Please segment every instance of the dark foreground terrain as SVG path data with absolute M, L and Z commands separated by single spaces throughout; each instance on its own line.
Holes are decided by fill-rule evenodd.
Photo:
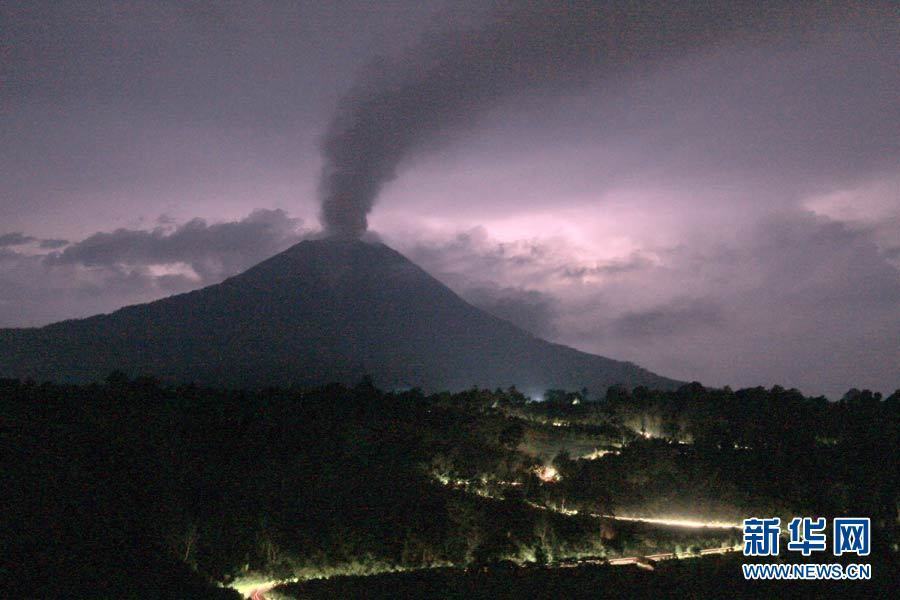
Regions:
M 0 475 L 4 502 L 0 520 L 0 580 L 11 597 L 62 598 L 225 598 L 286 582 L 265 595 L 321 598 L 362 597 L 688 597 L 819 595 L 842 590 L 879 597 L 897 583 L 900 393 L 886 398 L 853 389 L 837 404 L 784 389 L 714 390 L 692 383 L 672 392 L 611 387 L 601 401 L 591 403 L 580 393 L 549 391 L 544 402 L 530 402 L 514 389 L 425 395 L 415 390 L 384 394 L 366 380 L 352 388 L 336 385 L 306 390 L 289 388 L 242 392 L 183 385 L 175 387 L 113 373 L 104 384 L 71 386 L 0 380 Z M 739 581 L 740 520 L 746 516 L 869 516 L 872 520 L 873 581 L 795 585 Z

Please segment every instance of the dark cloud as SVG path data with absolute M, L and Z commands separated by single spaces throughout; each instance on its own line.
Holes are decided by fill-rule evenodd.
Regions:
M 512 287 L 486 286 L 476 286 L 461 290 L 461 296 L 472 304 L 496 316 L 508 321 L 537 336 L 551 339 L 557 335 L 555 323 L 556 311 L 555 307 L 556 301 L 551 295 L 535 290 L 530 290 Z
M 237 272 L 278 252 L 303 238 L 303 233 L 299 230 L 300 220 L 288 217 L 283 210 L 257 210 L 241 221 L 209 224 L 204 219 L 194 219 L 173 229 L 161 227 L 148 231 L 123 229 L 95 234 L 47 258 L 48 265 L 80 264 L 87 267 L 134 266 L 187 264 L 203 283 Z
M 69 244 L 68 240 L 56 239 L 41 239 L 29 235 L 25 235 L 21 232 L 15 232 L 1 235 L 0 236 L 0 247 L 16 246 L 37 243 L 39 248 L 44 249 L 59 249 Z
M 872 230 L 852 228 L 846 224 L 806 214 L 769 219 L 761 225 L 751 251 L 768 266 L 763 284 L 770 293 L 793 305 L 816 305 L 822 309 L 864 311 L 885 307 L 900 307 L 900 271 L 887 261 L 887 257 L 877 245 Z
M 36 241 L 36 238 L 24 235 L 20 232 L 14 232 L 0 235 L 0 247 L 4 247 L 28 244 Z
M 40 248 L 45 249 L 59 249 L 66 246 L 70 243 L 68 240 L 60 239 L 44 239 L 39 243 Z
M 650 337 L 663 338 L 682 332 L 691 332 L 721 325 L 724 321 L 724 312 L 721 306 L 709 301 L 694 299 L 674 300 L 666 305 L 646 310 L 625 313 L 612 322 L 612 328 L 616 335 L 627 337 Z
M 100 232 L 72 244 L 64 250 L 47 254 L 23 254 L 0 246 L 0 326 L 42 325 L 52 321 L 89 315 L 194 289 L 211 284 L 238 273 L 301 240 L 306 234 L 300 221 L 279 210 L 256 210 L 241 221 L 208 224 L 200 218 L 172 227 L 159 227 L 153 230 L 121 229 L 110 232 Z

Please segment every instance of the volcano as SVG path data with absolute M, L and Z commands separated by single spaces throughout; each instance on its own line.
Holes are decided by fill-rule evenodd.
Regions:
M 549 388 L 582 389 L 603 393 L 610 384 L 671 388 L 679 382 L 654 374 L 635 365 L 589 354 L 543 340 L 471 305 L 396 251 L 380 243 L 327 239 L 302 242 L 236 276 L 202 289 L 84 319 L 65 321 L 38 328 L 0 330 L 0 376 L 64 382 L 99 381 L 116 369 L 131 376 L 150 375 L 169 383 L 188 382 L 219 387 L 312 386 L 332 382 L 355 383 L 367 374 L 383 389 L 418 387 L 430 391 L 514 385 L 525 391 L 539 391 Z

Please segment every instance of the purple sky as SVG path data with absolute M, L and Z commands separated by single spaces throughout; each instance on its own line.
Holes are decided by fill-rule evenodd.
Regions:
M 578 86 L 555 81 L 510 93 L 422 141 L 397 165 L 397 177 L 385 185 L 369 219 L 372 230 L 468 299 L 543 336 L 610 357 L 631 360 L 664 375 L 735 387 L 780 384 L 837 397 L 852 385 L 890 392 L 900 385 L 900 70 L 897 8 L 871 7 L 772 31 L 766 36 L 731 35 L 703 47 L 677 50 L 654 62 L 628 62 L 612 72 L 581 73 Z M 480 5 L 409 2 L 280 4 L 241 2 L 210 8 L 202 4 L 124 3 L 93 5 L 9 3 L 0 8 L 2 55 L 0 178 L 0 326 L 36 325 L 108 310 L 217 282 L 319 230 L 319 145 L 340 100 L 376 56 L 403 67 L 422 36 L 453 26 L 477 28 L 486 17 Z

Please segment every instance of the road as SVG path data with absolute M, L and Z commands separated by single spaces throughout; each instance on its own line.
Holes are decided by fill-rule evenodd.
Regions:
M 644 556 L 619 557 L 608 559 L 585 559 L 561 564 L 556 568 L 575 568 L 585 565 L 601 565 L 606 564 L 612 566 L 635 565 L 641 568 L 653 570 L 653 563 L 666 560 L 687 559 L 716 554 L 726 554 L 741 550 L 740 546 L 723 547 L 702 549 L 698 554 L 691 554 L 679 556 L 673 553 L 660 553 Z M 273 588 L 281 582 L 275 581 L 270 581 L 252 590 L 247 597 L 251 600 L 266 600 L 264 593 Z
M 640 565 L 642 560 L 646 560 L 655 562 L 665 560 L 691 558 L 708 555 L 719 554 L 726 554 L 740 549 L 740 547 L 728 546 L 729 547 L 709 548 L 700 550 L 699 554 L 693 554 L 678 556 L 673 553 L 660 553 L 651 555 L 634 557 L 623 557 L 610 559 L 608 564 L 615 565 L 636 564 Z

